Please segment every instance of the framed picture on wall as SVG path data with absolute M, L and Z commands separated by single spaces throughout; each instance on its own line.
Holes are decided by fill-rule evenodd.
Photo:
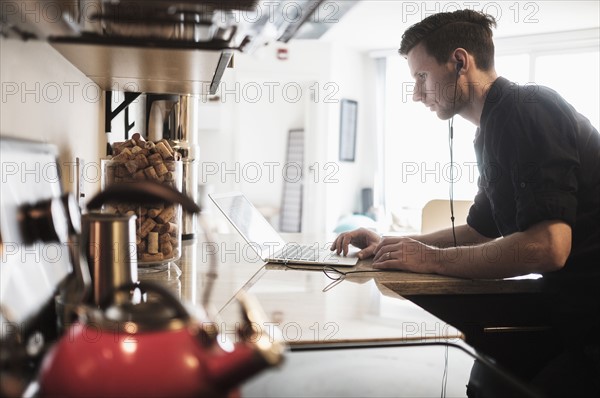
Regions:
M 355 160 L 356 144 L 357 120 L 357 115 L 358 105 L 357 101 L 346 99 L 341 99 L 340 124 L 340 133 L 339 156 L 340 161 L 347 161 L 352 162 Z

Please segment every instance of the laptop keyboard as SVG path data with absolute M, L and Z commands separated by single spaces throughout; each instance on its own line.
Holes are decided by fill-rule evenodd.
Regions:
M 282 251 L 280 255 L 281 259 L 287 260 L 316 261 L 318 260 L 318 255 L 319 251 L 314 246 L 302 245 L 290 245 L 285 247 Z

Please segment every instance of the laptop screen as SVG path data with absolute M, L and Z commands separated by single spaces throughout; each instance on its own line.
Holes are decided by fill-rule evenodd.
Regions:
M 262 259 L 272 258 L 274 253 L 283 248 L 285 242 L 272 226 L 244 195 L 240 193 L 219 194 L 209 195 L 212 200 L 249 244 L 260 254 Z

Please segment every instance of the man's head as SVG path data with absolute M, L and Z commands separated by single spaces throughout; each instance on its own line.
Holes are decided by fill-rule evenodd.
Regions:
M 496 20 L 492 17 L 469 9 L 452 12 L 435 14 L 410 27 L 403 35 L 399 51 L 400 55 L 407 57 L 408 53 L 417 45 L 422 44 L 428 54 L 436 59 L 439 64 L 445 63 L 456 48 L 462 48 L 472 54 L 479 69 L 485 71 L 490 70 L 494 65 L 494 49 L 492 28 L 496 28 Z
M 404 34 L 399 52 L 407 58 L 410 71 L 416 82 L 413 94 L 413 100 L 422 102 L 442 120 L 446 120 L 458 114 L 478 125 L 484 100 L 484 88 L 496 79 L 494 64 L 494 50 L 491 27 L 495 26 L 495 21 L 492 17 L 470 10 L 462 10 L 457 12 L 435 14 L 412 26 Z

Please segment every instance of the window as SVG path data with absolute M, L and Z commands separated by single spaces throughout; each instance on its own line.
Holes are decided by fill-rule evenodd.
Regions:
M 530 54 L 518 54 L 516 55 L 508 55 L 495 57 L 495 67 L 497 72 L 511 81 L 523 85 L 532 81 L 530 74 Z
M 447 122 L 439 119 L 420 103 L 413 102 L 410 90 L 414 81 L 410 75 L 406 61 L 394 53 L 386 58 L 385 79 L 385 116 L 383 148 L 384 158 L 384 193 L 386 212 L 392 215 L 392 229 L 420 231 L 421 211 L 425 204 L 432 199 L 449 199 L 450 165 L 448 127 Z M 498 74 L 520 84 L 534 83 L 548 86 L 556 90 L 581 113 L 590 119 L 591 123 L 598 129 L 599 125 L 600 94 L 598 37 L 595 37 L 595 47 L 575 48 L 572 41 L 566 41 L 563 49 L 548 39 L 551 50 L 532 45 L 529 49 L 523 50 L 522 40 L 514 40 L 521 45 L 518 49 L 505 48 L 496 58 L 496 69 Z M 472 141 L 477 127 L 457 116 L 454 121 L 454 199 L 459 200 L 472 200 L 475 194 L 478 175 Z M 456 223 L 464 223 L 463 219 Z
M 385 140 L 384 154 L 385 158 L 385 194 L 386 210 L 396 218 L 396 224 L 402 228 L 420 230 L 421 210 L 430 199 L 447 199 L 449 195 L 450 167 L 448 123 L 439 119 L 420 103 L 413 102 L 410 92 L 412 88 L 413 80 L 405 60 L 398 56 L 392 56 L 387 59 L 386 78 L 386 95 Z M 457 117 L 454 122 L 454 155 L 455 163 L 454 182 L 454 199 L 472 199 L 476 191 L 477 172 L 475 156 L 472 145 L 475 129 L 470 123 Z
M 600 82 L 599 78 L 600 62 L 600 52 L 597 50 L 573 53 L 560 53 L 536 56 L 534 60 L 534 81 L 539 84 L 549 86 L 559 93 L 581 113 L 589 119 L 596 129 L 599 129 L 600 109 Z

